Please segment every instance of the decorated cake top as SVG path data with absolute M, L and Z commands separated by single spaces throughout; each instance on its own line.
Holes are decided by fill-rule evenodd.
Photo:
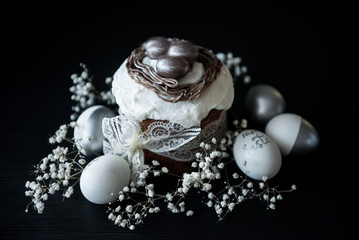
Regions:
M 199 124 L 204 117 L 213 109 L 222 110 L 226 110 L 231 107 L 234 97 L 233 79 L 229 70 L 210 50 L 195 45 L 185 40 L 173 39 L 168 39 L 160 37 L 153 37 L 148 40 L 140 47 L 134 50 L 129 57 L 115 73 L 112 87 L 112 91 L 123 114 L 136 120 L 141 121 L 146 119 L 165 120 L 180 124 L 185 127 L 191 127 Z
M 198 98 L 201 94 L 216 78 L 217 73 L 221 70 L 222 64 L 214 54 L 205 48 L 197 46 L 188 41 L 182 40 L 176 38 L 152 37 L 145 42 L 142 46 L 134 50 L 129 58 L 126 66 L 128 70 L 129 75 L 138 83 L 153 91 L 162 99 L 166 101 L 173 102 L 192 100 Z M 179 79 L 187 74 L 191 71 L 195 61 L 202 63 L 204 70 L 204 74 L 193 83 L 181 84 Z M 154 67 L 144 63 L 143 60 L 147 57 L 156 62 Z

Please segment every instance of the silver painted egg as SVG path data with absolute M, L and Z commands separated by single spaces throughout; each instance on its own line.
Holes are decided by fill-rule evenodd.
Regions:
M 166 38 L 158 36 L 154 37 L 152 37 L 147 40 L 143 45 L 147 55 L 148 56 L 152 59 L 157 59 L 161 56 L 165 54 L 168 50 L 170 43 Z
M 197 59 L 198 55 L 198 47 L 190 42 L 182 40 L 183 41 L 176 41 L 171 43 L 168 50 L 168 55 L 171 56 L 179 56 L 184 57 L 190 64 L 194 63 L 192 62 Z
M 87 156 L 92 156 L 98 154 L 102 154 L 103 142 L 104 137 L 102 131 L 102 121 L 104 117 L 114 117 L 115 115 L 112 110 L 105 106 L 100 105 L 96 105 L 89 108 L 84 111 L 79 117 L 76 122 L 76 125 L 74 129 L 74 137 L 76 144 L 77 148 L 81 151 L 81 153 Z
M 264 126 L 270 119 L 279 114 L 285 111 L 286 104 L 284 99 L 282 95 L 278 90 L 271 86 L 263 84 L 259 84 L 250 88 L 245 98 L 245 105 L 249 113 L 251 119 L 258 124 Z
M 188 62 L 185 58 L 178 56 L 177 57 L 165 55 L 159 58 L 156 64 L 156 71 L 160 76 L 168 78 L 172 78 L 176 79 L 181 77 L 185 75 L 188 72 L 189 68 L 189 64 Z
M 318 147 L 319 143 L 319 137 L 317 132 L 315 128 L 306 120 L 300 116 L 296 114 L 289 113 L 285 113 L 277 116 L 271 119 L 268 123 L 265 129 L 266 134 L 270 136 L 274 141 L 276 141 L 281 151 L 284 156 L 291 154 L 296 155 L 304 155 L 309 153 L 313 151 Z

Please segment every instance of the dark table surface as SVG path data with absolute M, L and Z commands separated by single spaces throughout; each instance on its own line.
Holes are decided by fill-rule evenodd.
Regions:
M 294 5 L 282 4 L 276 2 L 240 3 L 236 6 L 223 2 L 215 2 L 215 6 L 190 4 L 176 7 L 167 7 L 163 5 L 131 3 L 127 6 L 69 6 L 65 5 L 41 6 L 12 4 L 2 10 L 9 13 L 1 18 L 3 45 L 2 83 L 0 104 L 1 154 L 0 182 L 2 187 L 1 196 L 0 239 L 115 239 L 183 239 L 352 239 L 357 238 L 358 216 L 354 185 L 357 181 L 352 164 L 355 159 L 344 156 L 345 152 L 340 126 L 354 126 L 354 120 L 341 118 L 339 113 L 340 97 L 330 76 L 333 69 L 328 68 L 332 47 L 330 40 L 335 22 L 331 9 L 325 5 Z M 263 203 L 255 200 L 246 202 L 219 223 L 213 209 L 200 207 L 194 216 L 174 215 L 164 210 L 145 219 L 145 223 L 134 231 L 117 227 L 108 220 L 105 207 L 94 205 L 84 199 L 79 190 L 69 200 L 54 196 L 47 201 L 44 214 L 40 215 L 32 211 L 25 213 L 26 206 L 30 199 L 24 196 L 26 180 L 30 180 L 31 164 L 35 164 L 52 150 L 46 139 L 62 124 L 68 122 L 72 104 L 68 90 L 71 85 L 70 74 L 81 71 L 79 63 L 84 62 L 95 77 L 95 83 L 101 84 L 107 76 L 111 76 L 134 48 L 153 35 L 184 38 L 218 52 L 230 52 L 242 58 L 252 79 L 251 84 L 237 86 L 236 101 L 231 110 L 239 117 L 246 117 L 241 101 L 246 90 L 254 84 L 265 83 L 276 87 L 283 95 L 287 102 L 287 111 L 299 114 L 312 123 L 318 130 L 321 140 L 320 146 L 313 154 L 303 157 L 285 157 L 282 172 L 275 178 L 285 186 L 296 183 L 298 190 L 286 195 L 275 211 L 267 211 Z

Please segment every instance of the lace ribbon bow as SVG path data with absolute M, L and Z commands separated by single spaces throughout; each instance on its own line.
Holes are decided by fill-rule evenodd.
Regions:
M 149 125 L 146 131 L 142 132 L 141 128 L 138 122 L 132 119 L 126 118 L 123 114 L 112 118 L 103 118 L 102 127 L 104 137 L 103 148 L 104 154 L 114 154 L 119 155 L 125 158 L 131 166 L 132 174 L 132 181 L 137 182 L 138 175 L 143 171 L 144 159 L 144 154 L 143 149 L 147 149 L 153 152 L 158 153 L 168 152 L 176 149 L 186 144 L 198 136 L 201 131 L 200 127 L 185 128 L 178 124 L 170 122 L 154 122 Z

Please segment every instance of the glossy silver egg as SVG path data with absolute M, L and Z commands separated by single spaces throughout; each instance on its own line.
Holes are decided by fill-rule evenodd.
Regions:
M 179 56 L 184 57 L 190 64 L 194 63 L 192 62 L 197 59 L 198 55 L 198 47 L 190 42 L 181 40 L 183 41 L 176 41 L 170 44 L 168 51 L 168 55 L 171 56 Z
M 152 37 L 147 40 L 144 44 L 143 46 L 146 52 L 147 56 L 148 56 L 152 59 L 157 59 L 161 56 L 165 54 L 168 50 L 170 43 L 166 38 L 158 36 L 154 37 Z
M 185 75 L 188 72 L 189 68 L 189 64 L 188 62 L 185 58 L 178 56 L 177 57 L 165 55 L 159 58 L 156 64 L 156 71 L 160 76 L 168 78 L 172 78 L 176 79 L 181 77 Z
M 100 105 L 96 105 L 89 108 L 84 111 L 79 117 L 76 122 L 76 125 L 74 129 L 74 137 L 76 144 L 77 148 L 81 151 L 81 153 L 87 156 L 91 156 L 98 155 L 102 154 L 103 144 L 104 137 L 102 131 L 102 121 L 104 117 L 114 117 L 115 115 L 112 110 L 105 106 Z
M 250 88 L 245 98 L 245 106 L 249 113 L 251 120 L 259 124 L 264 126 L 269 120 L 275 116 L 284 112 L 286 105 L 285 101 L 282 95 L 278 90 L 271 86 L 263 84 L 259 84 Z

